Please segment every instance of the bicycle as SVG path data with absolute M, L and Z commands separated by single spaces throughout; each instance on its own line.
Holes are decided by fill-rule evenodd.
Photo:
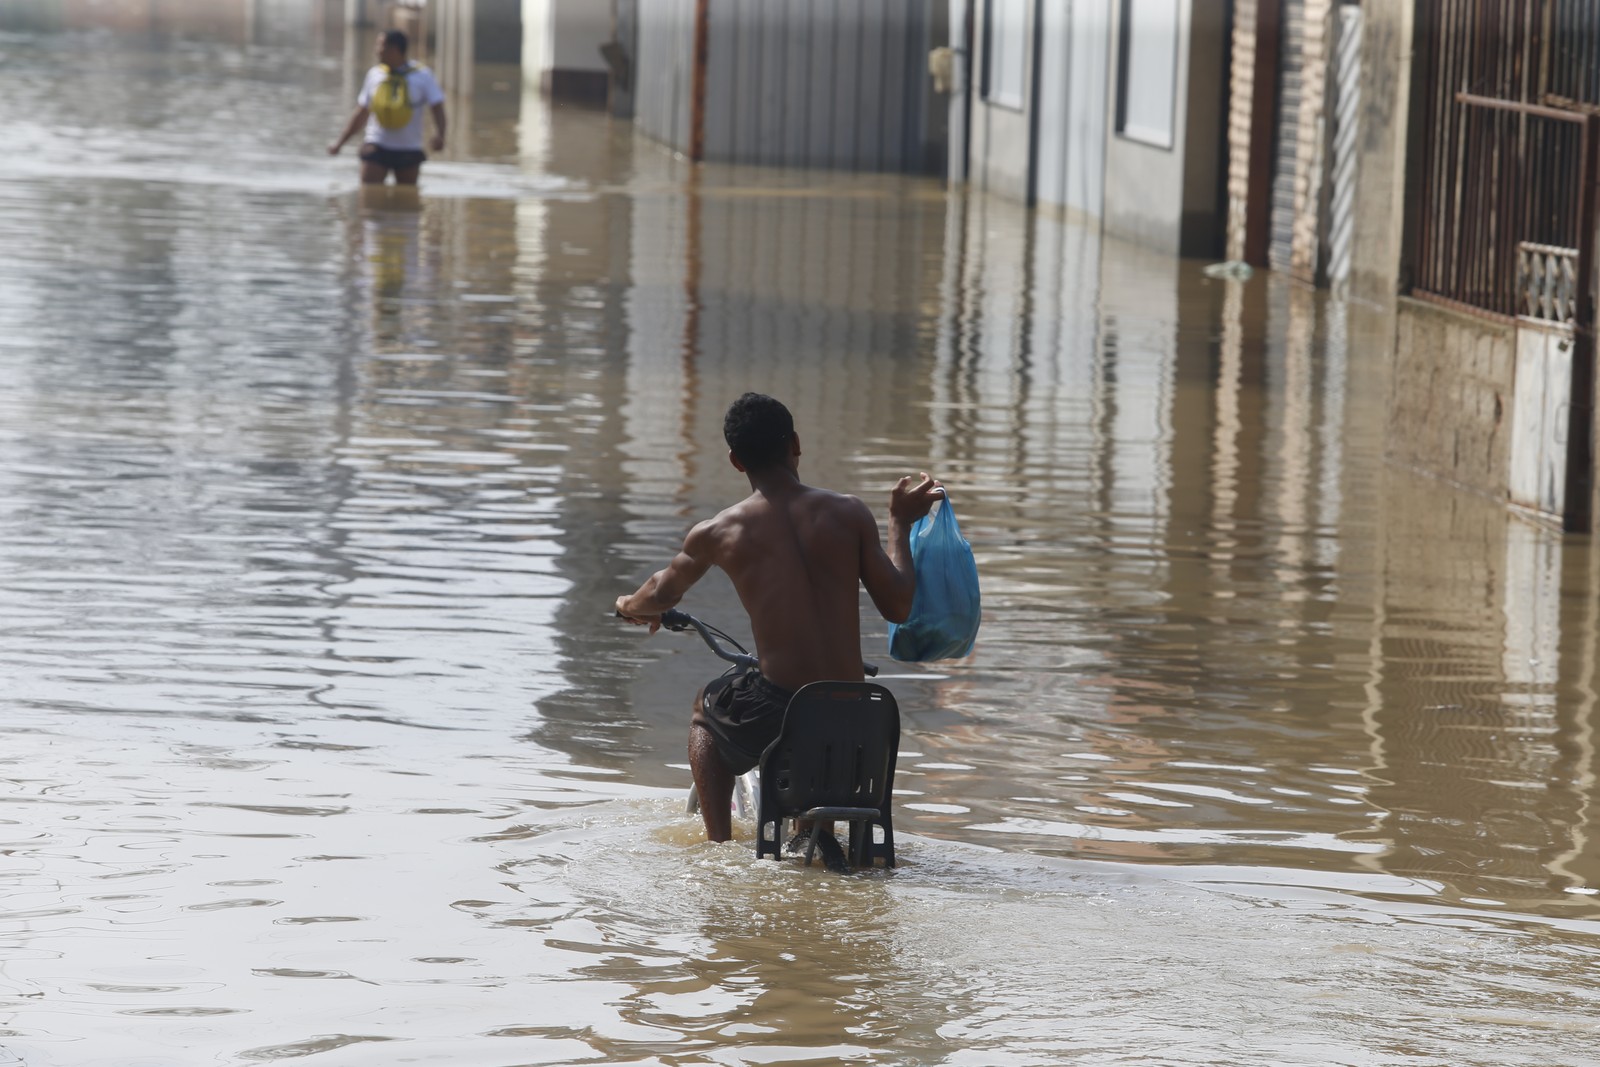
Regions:
M 716 656 L 734 665 L 734 670 L 739 674 L 759 666 L 759 660 L 730 635 L 716 627 L 682 611 L 671 609 L 661 614 L 661 627 L 676 632 L 683 632 L 692 628 Z M 760 786 L 759 765 L 736 778 L 731 803 L 734 814 L 746 818 L 760 818 Z M 832 869 L 847 869 L 848 864 L 836 841 L 830 833 L 810 833 L 806 856 L 807 864 L 811 861 L 813 851 L 821 845 L 825 863 Z M 691 785 L 687 802 L 687 813 L 696 814 L 701 809 L 697 786 Z M 876 677 L 879 669 L 873 663 L 863 662 L 863 674 Z M 782 837 L 782 820 L 778 824 L 778 840 Z
M 720 658 L 733 664 L 738 675 L 759 666 L 759 660 L 727 633 L 685 612 L 670 609 L 661 615 L 662 628 L 675 632 L 684 632 L 692 627 L 712 652 Z M 732 801 L 733 812 L 740 817 L 751 818 L 758 809 L 759 791 L 759 774 L 755 767 L 736 778 Z M 700 809 L 697 785 L 691 784 L 687 804 L 687 814 L 697 814 Z M 732 646 L 733 652 L 725 647 L 722 642 Z

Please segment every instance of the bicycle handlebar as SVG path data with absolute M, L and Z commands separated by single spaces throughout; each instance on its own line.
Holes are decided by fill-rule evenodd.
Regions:
M 736 652 L 725 648 L 719 638 L 713 634 L 705 624 L 693 616 L 675 609 L 671 609 L 661 614 L 661 624 L 664 628 L 677 632 L 681 632 L 692 627 L 716 656 L 724 660 L 741 666 L 753 668 L 759 666 L 759 659 L 741 651 Z
M 724 647 L 721 640 L 727 640 L 738 648 L 737 643 L 722 635 L 714 634 L 706 624 L 689 614 L 675 609 L 670 609 L 660 615 L 662 628 L 678 632 L 693 628 L 715 655 L 724 660 L 741 666 L 754 668 L 760 665 L 758 659 L 741 650 L 734 652 Z M 863 661 L 863 671 L 866 676 L 873 677 L 878 673 L 877 665 Z

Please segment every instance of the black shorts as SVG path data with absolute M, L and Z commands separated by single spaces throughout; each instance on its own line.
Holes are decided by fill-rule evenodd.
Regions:
M 409 169 L 420 166 L 426 159 L 426 154 L 421 150 L 402 150 L 385 148 L 372 142 L 362 144 L 359 153 L 363 162 L 377 164 L 391 170 Z
M 697 720 L 709 730 L 725 763 L 734 775 L 742 774 L 756 766 L 765 750 L 779 734 L 792 692 L 772 684 L 757 670 L 752 669 L 740 674 L 724 675 L 707 684 Z

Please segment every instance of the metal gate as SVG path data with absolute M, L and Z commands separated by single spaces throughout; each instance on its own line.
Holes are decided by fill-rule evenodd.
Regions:
M 1460 120 L 1439 139 L 1458 164 L 1453 185 L 1429 200 L 1421 222 L 1416 284 L 1418 296 L 1516 321 L 1515 387 L 1511 407 L 1510 498 L 1515 504 L 1559 518 L 1571 529 L 1589 529 L 1592 446 L 1594 319 L 1591 303 L 1596 162 L 1600 119 L 1573 111 L 1457 93 Z
M 1559 249 L 1575 284 L 1578 262 L 1593 258 L 1580 252 L 1584 212 L 1592 210 L 1594 117 L 1579 112 L 1457 92 L 1455 120 L 1433 134 L 1425 150 L 1422 208 L 1419 213 L 1415 289 L 1431 298 L 1506 317 L 1528 314 L 1549 319 L 1554 312 L 1528 303 L 1518 278 L 1524 244 Z M 1567 321 L 1575 321 L 1578 310 L 1575 299 L 1566 304 Z
M 1429 15 L 1419 39 L 1421 147 L 1418 209 L 1413 217 L 1413 295 L 1517 326 L 1516 380 L 1511 415 L 1511 495 L 1514 503 L 1560 518 L 1569 529 L 1589 529 L 1593 467 L 1594 341 L 1593 268 L 1600 130 L 1596 57 L 1600 57 L 1600 21 L 1592 7 L 1570 0 L 1425 0 L 1418 8 Z

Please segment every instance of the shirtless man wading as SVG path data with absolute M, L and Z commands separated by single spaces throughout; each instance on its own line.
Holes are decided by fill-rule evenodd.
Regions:
M 752 495 L 692 528 L 678 554 L 634 593 L 617 599 L 616 611 L 633 623 L 659 628 L 661 614 L 677 605 L 688 589 L 714 565 L 726 571 L 749 617 L 761 665 L 730 682 L 726 675 L 707 685 L 696 698 L 690 730 L 688 754 L 709 841 L 725 841 L 731 838 L 730 802 L 735 778 L 756 765 L 763 750 L 777 736 L 790 695 L 801 686 L 820 680 L 862 681 L 858 589 L 864 585 L 878 611 L 889 621 L 904 622 L 911 609 L 916 583 L 909 543 L 910 527 L 942 493 L 942 486 L 925 472 L 918 483 L 904 476 L 890 493 L 888 551 L 881 546 L 875 517 L 860 499 L 804 485 L 797 476 L 801 449 L 789 410 L 772 397 L 748 392 L 729 407 L 723 425 L 732 465 L 748 476 Z

